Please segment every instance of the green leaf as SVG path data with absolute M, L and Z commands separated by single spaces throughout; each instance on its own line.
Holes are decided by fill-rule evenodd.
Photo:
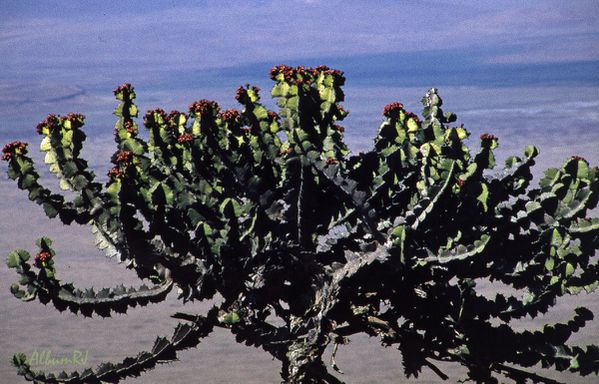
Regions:
M 404 265 L 406 261 L 405 258 L 404 246 L 406 235 L 406 228 L 403 224 L 394 228 L 392 233 L 393 239 L 393 244 L 394 246 L 399 248 L 400 252 L 400 260 Z
M 588 179 L 590 174 L 590 170 L 588 164 L 584 161 L 582 160 L 578 160 L 577 178 L 582 179 Z
M 32 297 L 32 294 L 29 294 L 25 291 L 20 289 L 18 285 L 14 284 L 12 284 L 10 289 L 11 293 L 17 298 L 23 301 L 30 301 Z
M 553 270 L 555 263 L 554 259 L 552 257 L 548 257 L 545 263 L 545 268 L 549 271 Z
M 171 205 L 173 204 L 174 200 L 174 193 L 172 189 L 166 184 L 162 184 L 161 186 L 164 192 L 164 193 L 166 204 Z
M 86 187 L 89 183 L 89 182 L 85 176 L 81 175 L 76 175 L 73 179 L 71 183 L 74 189 L 77 190 L 81 190 Z
M 563 238 L 558 229 L 553 229 L 553 230 L 551 233 L 551 239 L 550 237 L 551 245 L 557 247 L 558 247 L 562 244 L 563 240 Z
M 334 103 L 336 100 L 335 91 L 331 88 L 325 87 L 327 88 L 322 88 L 319 92 L 320 99 L 329 103 Z
M 533 214 L 542 209 L 542 207 L 540 203 L 536 201 L 530 201 L 525 204 L 525 208 L 528 214 Z
M 63 149 L 70 148 L 72 144 L 73 132 L 74 131 L 69 130 L 65 132 L 63 131 L 63 135 L 61 139 L 61 142 Z
M 299 105 L 299 98 L 298 96 L 294 96 L 290 98 L 289 98 L 287 102 L 287 106 L 290 108 L 295 109 L 297 109 Z
M 455 130 L 460 140 L 463 140 L 469 136 L 470 134 L 466 129 L 459 127 L 460 128 L 455 128 Z
M 123 145 L 124 149 L 130 151 L 134 154 L 140 156 L 138 155 L 143 155 L 144 151 L 144 148 L 142 144 L 136 140 L 132 138 L 128 138 L 124 140 L 123 141 Z
M 18 169 L 16 169 L 14 164 L 11 162 L 8 167 L 7 173 L 9 177 L 11 180 L 15 180 L 19 177 L 20 173 Z
M 19 352 L 14 355 L 12 361 L 14 365 L 18 367 L 26 364 L 27 357 L 26 356 L 24 353 Z
M 167 204 L 172 204 L 174 200 L 174 193 L 171 188 L 167 185 L 161 182 L 156 182 L 153 186 L 149 191 L 151 194 L 153 203 L 159 205 L 159 206 Z
M 478 169 L 478 165 L 476 163 L 472 163 L 468 165 L 466 169 L 466 172 L 460 176 L 461 179 L 465 181 L 469 179 L 468 178 L 472 176 L 476 173 Z
M 561 174 L 560 170 L 556 168 L 549 168 L 544 172 L 544 176 L 539 182 L 540 187 L 544 189 L 545 189 L 556 183 L 558 181 Z
M 577 225 L 573 224 L 571 226 L 569 230 L 570 233 L 590 233 L 594 231 L 599 231 L 599 218 L 595 218 L 590 221 L 584 220 Z
M 43 203 L 43 207 L 44 211 L 49 218 L 53 218 L 57 216 L 58 215 L 58 211 L 52 204 L 48 203 Z
M 512 168 L 513 167 L 518 164 L 521 160 L 516 156 L 509 156 L 505 161 L 505 168 L 508 169 Z
M 56 163 L 56 159 L 55 155 L 53 151 L 50 151 L 46 153 L 44 160 L 45 164 L 52 164 Z
M 286 96 L 289 91 L 289 86 L 287 83 L 281 82 L 274 86 L 271 93 L 273 97 L 281 97 Z
M 121 180 L 117 179 L 109 183 L 107 188 L 107 192 L 113 199 L 117 199 L 121 189 Z
M 226 217 L 230 218 L 234 217 L 238 217 L 240 216 L 242 212 L 241 207 L 237 201 L 233 199 L 229 198 L 226 198 L 221 204 L 219 209 L 222 214 Z
M 37 182 L 37 178 L 33 175 L 29 173 L 23 176 L 19 181 L 19 188 L 24 189 L 28 189 Z
M 8 254 L 6 263 L 9 268 L 15 268 L 19 266 L 21 261 L 20 262 L 20 258 L 17 252 L 15 251 L 13 251 Z
M 565 276 L 568 277 L 569 277 L 574 273 L 575 269 L 574 265 L 573 265 L 570 263 L 566 263 L 565 272 Z
M 417 131 L 419 127 L 417 123 L 413 118 L 409 118 L 406 125 L 407 125 L 407 131 L 411 133 L 411 132 L 415 132 Z
M 48 268 L 44 267 L 43 270 L 44 275 L 45 273 L 46 278 L 51 279 L 53 279 L 55 275 L 54 269 L 52 268 Z
M 51 141 L 49 136 L 45 136 L 42 140 L 40 144 L 40 151 L 45 152 L 47 152 L 51 150 L 52 149 L 51 145 Z
M 536 157 L 539 153 L 539 149 L 534 146 L 530 145 L 525 148 L 525 156 L 528 158 L 532 158 Z
M 36 245 L 40 248 L 44 250 L 50 250 L 51 244 L 52 246 L 52 240 L 49 238 L 44 236 L 36 240 Z
M 263 120 L 268 118 L 268 113 L 266 109 L 262 106 L 256 106 L 253 111 L 254 114 L 258 120 Z
M 481 183 L 481 193 L 477 196 L 477 200 L 481 202 L 485 211 L 487 211 L 488 207 L 489 193 L 487 185 L 485 183 Z
M 39 186 L 34 188 L 29 191 L 28 198 L 33 201 L 34 201 L 40 197 L 43 193 L 44 189 L 41 187 Z
M 235 312 L 230 312 L 220 316 L 219 320 L 224 324 L 227 325 L 233 325 L 239 323 L 241 320 L 239 315 Z
M 68 180 L 64 179 L 60 179 L 59 183 L 59 187 L 63 190 L 70 190 L 71 188 L 71 186 Z
M 22 249 L 19 249 L 15 251 L 18 255 L 20 259 L 24 262 L 25 262 L 30 259 L 30 254 L 26 251 Z
M 76 164 L 73 160 L 70 160 L 65 162 L 62 166 L 62 173 L 63 173 L 65 177 L 70 178 L 77 174 L 78 170 L 78 168 Z

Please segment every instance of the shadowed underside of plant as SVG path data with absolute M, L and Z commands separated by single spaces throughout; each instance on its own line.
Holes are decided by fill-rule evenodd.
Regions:
M 394 346 L 402 352 L 405 376 L 417 376 L 424 366 L 446 379 L 434 361 L 453 362 L 466 366 L 471 381 L 495 383 L 502 377 L 518 382 L 556 382 L 527 369 L 567 370 L 584 375 L 599 373 L 599 347 L 568 346 L 567 339 L 594 317 L 587 308 L 577 308 L 570 322 L 546 325 L 538 331 L 514 331 L 509 321 L 546 312 L 560 296 L 595 290 L 599 284 L 598 266 L 593 256 L 599 247 L 599 219 L 585 216 L 597 204 L 599 172 L 580 157 L 569 158 L 561 167 L 548 169 L 537 188 L 528 188 L 537 148 L 527 147 L 522 156 L 509 156 L 502 171 L 491 175 L 498 138 L 482 134 L 478 151 L 472 154 L 463 141 L 470 135 L 463 127 L 451 127 L 457 116 L 441 111 L 442 101 L 434 88 L 424 96 L 422 118 L 405 110 L 400 102 L 388 104 L 372 150 L 352 156 L 343 140 L 343 73 L 323 66 L 315 68 L 277 66 L 270 71 L 280 112 L 269 111 L 261 104 L 257 87 L 239 87 L 236 98 L 244 109 L 221 111 L 215 101 L 194 101 L 188 112 L 149 110 L 143 120 L 148 140 L 139 136 L 134 90 L 128 83 L 114 90 L 117 99 L 115 135 L 117 146 L 107 183 L 99 183 L 79 154 L 85 139 L 83 115 L 50 116 L 37 126 L 46 163 L 72 199 L 53 192 L 41 185 L 25 143 L 13 142 L 3 149 L 9 175 L 49 217 L 92 226 L 99 248 L 157 284 L 153 287 L 80 290 L 57 279 L 50 239 L 40 238 L 34 263 L 24 249 L 10 253 L 7 261 L 22 277 L 10 290 L 21 300 L 35 299 L 88 316 L 125 312 L 129 307 L 162 301 L 175 285 L 183 301 L 212 299 L 217 293 L 223 300 L 205 315 L 181 313 L 172 315 L 182 321 L 170 338 L 158 338 L 151 351 L 81 372 L 54 374 L 32 371 L 23 353 L 13 357 L 19 374 L 31 381 L 51 383 L 115 382 L 176 358 L 177 351 L 195 346 L 216 327 L 229 328 L 239 342 L 261 348 L 282 362 L 281 378 L 288 383 L 339 383 L 323 363 L 323 353 L 328 344 L 343 344 L 352 334 L 363 333 L 379 337 L 384 346 Z M 477 293 L 477 281 L 496 281 L 526 294 L 522 296 L 501 295 L 489 298 Z

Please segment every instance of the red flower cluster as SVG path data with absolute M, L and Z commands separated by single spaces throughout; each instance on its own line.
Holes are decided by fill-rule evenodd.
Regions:
M 293 147 L 290 147 L 285 150 L 280 150 L 279 152 L 280 156 L 281 154 L 282 156 L 291 154 L 294 150 L 293 151 Z
M 383 115 L 390 118 L 398 118 L 399 116 L 400 111 L 404 108 L 403 104 L 398 102 L 394 102 L 385 106 L 383 111 Z
M 118 179 L 122 178 L 124 174 L 122 170 L 117 166 L 115 166 L 108 171 L 107 176 L 112 179 Z
M 182 115 L 187 119 L 188 118 L 186 114 L 178 111 L 177 110 L 173 110 L 166 116 L 165 120 L 169 125 L 173 126 L 177 126 L 179 117 Z
M 284 76 L 286 80 L 294 75 L 294 70 L 292 67 L 282 64 L 281 65 L 275 66 L 270 69 L 269 73 L 270 79 L 275 80 L 278 75 L 282 73 Z
M 113 93 L 116 95 L 120 93 L 126 93 L 128 94 L 132 92 L 133 90 L 133 89 L 132 85 L 128 83 L 124 83 L 113 90 Z
M 486 141 L 498 140 L 498 137 L 494 135 L 486 133 L 484 135 L 483 133 L 480 137 L 481 140 Z
M 129 151 L 120 151 L 116 156 L 116 160 L 115 158 L 116 163 L 120 164 L 127 165 L 131 164 L 133 157 L 133 153 Z
M 327 162 L 328 165 L 334 165 L 339 163 L 340 162 L 336 159 L 332 157 L 329 157 L 326 162 Z
M 229 109 L 219 113 L 218 117 L 224 121 L 224 122 L 231 123 L 235 122 L 239 123 L 241 120 L 241 115 L 239 111 L 235 109 Z
M 588 161 L 583 157 L 576 155 L 572 156 L 571 155 L 571 159 L 577 161 L 582 161 L 588 164 Z
M 181 114 L 182 113 L 176 110 L 172 110 L 168 113 L 167 118 L 169 120 L 173 120 L 178 118 Z
M 280 116 L 275 112 L 271 111 L 268 111 L 267 114 L 271 121 L 276 121 L 280 120 Z
M 37 134 L 42 134 L 44 129 L 47 128 L 49 132 L 51 132 L 58 127 L 68 121 L 71 123 L 71 128 L 77 128 L 83 126 L 85 118 L 85 116 L 81 114 L 77 113 L 69 113 L 68 115 L 61 117 L 53 114 L 49 114 L 43 121 L 37 124 L 36 128 Z
M 334 124 L 333 127 L 335 130 L 341 133 L 343 133 L 345 130 L 346 129 L 342 126 L 337 124 Z
M 421 122 L 420 121 L 419 116 L 412 112 L 407 112 L 405 113 L 406 119 L 412 119 L 417 123 Z
M 57 116 L 53 114 L 49 114 L 45 119 L 36 126 L 36 130 L 38 134 L 42 134 L 43 133 L 43 129 L 46 128 L 51 132 L 56 128 L 58 127 L 61 122 Z
M 26 151 L 27 143 L 19 141 L 14 141 L 10 143 L 9 143 L 4 146 L 2 150 L 3 154 L 2 156 L 2 160 L 6 161 L 10 160 L 13 154 L 22 154 Z
M 251 89 L 256 95 L 260 92 L 260 88 L 256 86 L 250 86 L 250 84 L 246 84 L 244 88 L 244 86 L 239 86 L 236 91 L 235 99 L 239 102 L 243 104 L 250 100 L 247 99 L 247 90 Z
M 177 142 L 180 144 L 193 141 L 193 137 L 191 134 L 187 133 L 185 133 L 178 137 Z
M 203 117 L 214 114 L 218 113 L 220 110 L 218 103 L 204 99 L 192 103 L 189 107 L 190 114 L 198 114 Z
M 35 261 L 36 266 L 41 267 L 42 263 L 45 263 L 51 260 L 52 256 L 50 252 L 46 251 L 42 251 L 36 255 L 34 259 Z
M 332 69 L 326 66 L 317 66 L 316 68 L 300 66 L 294 68 L 286 65 L 279 65 L 272 68 L 269 73 L 271 79 L 275 80 L 279 74 L 283 74 L 284 81 L 290 83 L 292 82 L 298 85 L 305 84 L 310 85 L 320 73 L 324 73 L 326 75 L 333 75 L 337 81 L 343 82 L 345 80 L 343 76 L 343 71 Z
M 457 184 L 459 187 L 463 187 L 465 185 L 465 181 L 463 179 L 459 178 L 457 180 Z
M 333 75 L 341 77 L 344 75 L 344 72 L 340 70 L 332 69 L 327 66 L 323 65 L 320 65 L 315 68 L 315 69 L 317 72 L 321 72 L 325 74 L 326 75 Z
M 124 128 L 128 133 L 132 134 L 136 131 L 134 129 L 133 122 L 130 120 L 126 120 L 124 124 Z
M 163 120 L 165 120 L 167 119 L 167 115 L 165 111 L 164 110 L 160 108 L 156 108 L 155 110 L 151 111 L 148 112 L 151 113 L 155 113 L 161 116 Z
M 82 126 L 84 122 L 85 118 L 85 116 L 81 114 L 77 113 L 72 113 L 72 112 L 65 116 L 60 118 L 59 120 L 61 124 L 64 124 L 64 122 L 68 121 L 72 124 L 71 125 L 72 128 L 76 128 Z
M 344 117 L 350 113 L 350 110 L 348 110 L 346 111 L 342 105 L 338 105 L 337 108 L 339 112 L 339 117 Z
M 152 126 L 150 125 L 155 124 L 156 120 L 155 122 L 154 114 L 159 114 L 165 122 L 167 119 L 167 115 L 164 110 L 160 108 L 156 108 L 156 109 L 147 111 L 143 119 L 144 121 L 144 125 L 147 127 Z

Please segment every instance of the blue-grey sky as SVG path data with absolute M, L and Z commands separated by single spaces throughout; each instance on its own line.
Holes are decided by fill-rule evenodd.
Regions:
M 134 72 L 138 78 L 143 71 L 148 77 L 170 70 L 190 70 L 289 60 L 320 59 L 389 53 L 413 54 L 419 52 L 446 50 L 462 55 L 473 54 L 479 64 L 519 64 L 594 61 L 599 59 L 599 1 L 487 1 L 349 1 L 345 0 L 235 1 L 197 1 L 193 2 L 155 1 L 98 2 L 94 1 L 16 1 L 4 0 L 0 17 L 0 66 L 2 78 L 29 76 L 35 78 L 63 80 L 79 76 L 92 80 L 102 77 L 122 77 Z

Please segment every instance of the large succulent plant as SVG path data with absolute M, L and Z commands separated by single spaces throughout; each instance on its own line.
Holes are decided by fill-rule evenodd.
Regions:
M 68 192 L 69 199 L 42 186 L 24 142 L 10 143 L 3 150 L 10 177 L 53 219 L 90 225 L 100 248 L 157 285 L 151 287 L 80 290 L 59 280 L 53 262 L 55 253 L 48 238 L 38 240 L 39 252 L 31 265 L 26 250 L 10 252 L 7 265 L 18 272 L 22 279 L 10 289 L 21 300 L 35 299 L 88 316 L 125 312 L 129 307 L 163 300 L 175 285 L 183 301 L 208 300 L 218 294 L 221 300 L 206 314 L 175 313 L 181 321 L 170 338 L 158 338 L 152 349 L 117 363 L 105 363 L 92 370 L 55 375 L 33 371 L 22 353 L 13 358 L 19 374 L 28 380 L 43 383 L 115 382 L 176 358 L 176 351 L 196 345 L 216 327 L 229 328 L 239 342 L 262 348 L 282 363 L 281 377 L 288 383 L 340 383 L 322 361 L 325 348 L 359 332 L 378 336 L 384 345 L 399 347 L 406 376 L 417 376 L 424 366 L 447 378 L 434 361 L 454 362 L 466 367 L 471 381 L 495 383 L 500 376 L 519 382 L 556 382 L 526 368 L 535 366 L 595 375 L 599 372 L 599 347 L 567 346 L 567 339 L 594 317 L 587 308 L 577 308 L 570 322 L 547 325 L 536 331 L 515 331 L 509 321 L 546 312 L 559 296 L 594 290 L 599 284 L 598 265 L 593 257 L 599 246 L 599 219 L 585 217 L 596 204 L 599 191 L 599 170 L 578 157 L 569 158 L 561 167 L 548 169 L 537 188 L 528 188 L 537 148 L 528 146 L 521 157 L 509 157 L 501 173 L 491 175 L 498 138 L 489 134 L 481 135 L 479 152 L 471 153 L 463 141 L 470 135 L 463 127 L 451 127 L 457 116 L 441 111 L 442 101 L 434 88 L 424 96 L 422 117 L 406 111 L 401 103 L 388 104 L 372 150 L 352 156 L 343 141 L 343 73 L 323 66 L 313 68 L 278 66 L 269 73 L 275 84 L 271 92 L 279 106 L 278 114 L 262 106 L 257 87 L 239 87 L 236 98 L 244 109 L 221 111 L 216 102 L 204 100 L 193 103 L 187 112 L 148 111 L 143 120 L 149 134 L 146 141 L 138 133 L 136 94 L 128 83 L 114 90 L 117 99 L 115 135 L 117 146 L 107 183 L 98 182 L 80 153 L 85 136 L 83 115 L 50 116 L 37 126 L 46 163 Z M 481 280 L 498 281 L 525 294 L 485 297 L 475 289 Z

